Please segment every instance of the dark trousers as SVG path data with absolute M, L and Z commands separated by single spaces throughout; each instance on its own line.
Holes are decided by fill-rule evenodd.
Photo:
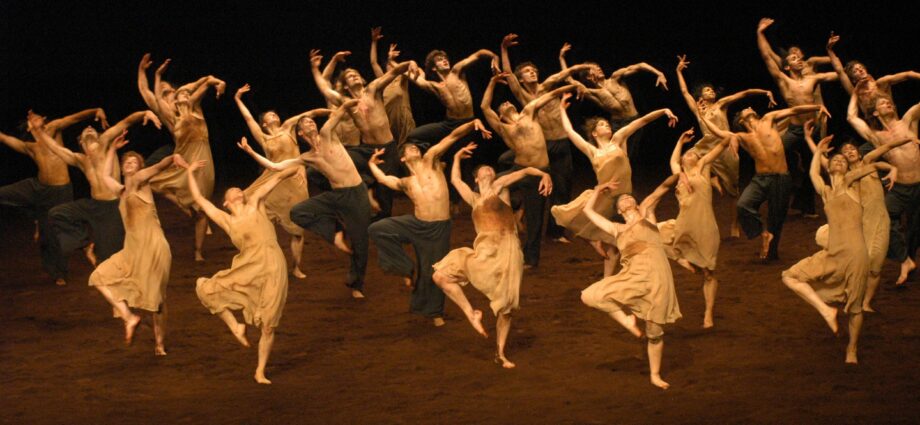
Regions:
M 571 144 L 568 139 L 548 140 L 546 144 L 550 163 L 549 172 L 553 181 L 553 189 L 549 199 L 549 207 L 566 204 L 571 200 L 572 177 L 574 170 L 571 149 Z M 550 215 L 548 219 L 546 234 L 551 238 L 556 239 L 564 236 L 565 228 L 557 224 L 554 217 Z M 500 155 L 497 163 L 503 168 L 514 167 L 515 154 L 511 149 Z
M 358 290 L 363 290 L 364 278 L 366 271 L 368 251 L 368 236 L 367 231 L 370 223 L 371 211 L 367 195 L 367 186 L 363 183 L 352 187 L 333 189 L 299 203 L 291 208 L 290 217 L 293 222 L 307 230 L 312 231 L 327 241 L 333 244 L 337 226 L 337 222 L 341 222 L 352 249 L 351 266 L 346 286 Z
M 67 258 L 63 255 L 60 245 L 48 218 L 49 210 L 55 206 L 73 201 L 72 188 L 71 184 L 51 186 L 40 183 L 37 178 L 29 178 L 0 188 L 0 205 L 5 205 L 25 208 L 29 210 L 32 217 L 38 221 L 40 250 L 43 269 L 54 279 L 65 278 L 67 274 Z
M 638 130 L 627 139 L 627 152 L 631 163 L 635 163 L 640 156 L 640 150 L 641 144 L 640 142 L 643 136 L 645 127 Z M 636 119 L 639 118 L 639 114 L 633 117 L 624 119 L 612 119 L 608 122 L 611 126 L 611 131 L 615 133 L 617 131 L 629 124 Z
M 379 204 L 380 210 L 373 220 L 389 217 L 392 215 L 393 198 L 394 194 L 393 190 L 382 184 L 378 184 L 369 169 L 368 162 L 376 149 L 385 149 L 384 153 L 380 157 L 384 162 L 378 166 L 386 175 L 398 175 L 400 162 L 398 150 L 395 140 L 383 145 L 371 145 L 363 143 L 348 150 L 349 154 L 356 163 L 358 170 L 366 184 L 370 181 L 369 187 L 373 188 L 375 198 Z M 360 166 L 357 161 L 360 161 Z
M 412 215 L 404 215 L 380 220 L 370 225 L 367 233 L 376 244 L 380 268 L 386 273 L 411 277 L 414 269 L 418 269 L 410 302 L 410 311 L 429 317 L 443 317 L 445 295 L 433 280 L 433 264 L 442 259 L 450 250 L 451 220 L 429 222 L 420 220 Z M 417 261 L 412 261 L 403 248 L 406 243 L 412 245 Z
M 885 202 L 891 220 L 889 244 L 887 257 L 898 262 L 902 262 L 915 254 L 920 244 L 920 199 L 920 182 L 909 185 L 896 183 L 890 191 L 886 193 Z M 906 232 L 901 231 L 901 218 L 902 214 L 908 214 Z
M 770 173 L 772 174 L 756 174 L 742 192 L 737 204 L 738 220 L 743 230 L 749 239 L 759 236 L 763 230 L 763 224 L 760 216 L 759 209 L 763 202 L 768 202 L 768 217 L 767 230 L 774 235 L 770 245 L 769 258 L 774 259 L 778 258 L 778 246 L 783 224 L 786 217 L 792 185 L 792 177 L 788 174 Z
M 145 160 L 145 165 L 150 166 L 158 163 L 168 156 L 172 155 L 174 153 L 175 147 L 173 144 L 168 144 L 160 147 L 153 151 Z
M 101 263 L 123 248 L 125 233 L 124 227 L 119 209 L 119 200 L 102 201 L 89 198 L 84 198 L 76 201 L 59 205 L 49 210 L 49 218 L 53 229 L 58 238 L 62 254 L 66 258 L 75 250 L 86 246 L 88 240 L 87 227 L 91 230 L 97 264 Z
M 419 126 L 409 132 L 407 142 L 415 144 L 423 151 L 427 151 L 427 149 L 436 144 L 458 127 L 472 120 L 473 118 L 465 119 L 449 119 L 442 121 Z
M 515 198 L 519 198 L 521 202 L 513 202 L 524 208 L 524 216 L 526 228 L 526 237 L 523 246 L 525 264 L 534 267 L 538 266 L 540 254 L 542 229 L 547 199 L 538 192 L 540 177 L 534 176 L 526 176 L 517 182 L 513 190 Z M 503 175 L 526 168 L 516 164 L 509 170 L 501 174 Z
M 787 165 L 792 177 L 794 197 L 791 207 L 800 211 L 804 214 L 816 214 L 815 199 L 815 190 L 808 174 L 812 156 L 810 149 L 805 141 L 804 128 L 799 125 L 789 125 L 786 132 L 782 136 Z

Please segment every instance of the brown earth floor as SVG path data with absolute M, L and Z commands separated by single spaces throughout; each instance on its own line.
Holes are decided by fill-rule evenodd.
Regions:
M 684 319 L 667 328 L 663 375 L 673 386 L 664 392 L 649 385 L 643 346 L 603 314 L 580 303 L 579 292 L 600 277 L 601 261 L 588 245 L 579 241 L 568 246 L 545 241 L 540 268 L 524 275 L 520 310 L 515 314 L 507 352 L 518 368 L 505 371 L 491 362 L 495 342 L 477 337 L 454 304 L 447 305 L 447 325 L 440 329 L 407 312 L 408 293 L 397 278 L 381 275 L 372 247 L 365 301 L 352 300 L 342 284 L 348 260 L 317 238 L 309 236 L 303 263 L 310 276 L 304 280 L 291 279 L 289 296 L 267 372 L 275 385 L 261 387 L 252 380 L 257 350 L 240 348 L 218 317 L 211 316 L 194 295 L 194 281 L 228 266 L 235 251 L 220 228 L 206 242 L 204 265 L 192 261 L 191 223 L 169 205 L 158 203 L 174 258 L 169 294 L 168 357 L 155 358 L 149 318 L 145 317 L 132 347 L 121 344 L 123 329 L 99 294 L 86 285 L 89 264 L 74 256 L 70 285 L 56 288 L 39 271 L 37 245 L 31 243 L 31 225 L 24 217 L 4 212 L 0 297 L 0 416 L 4 423 L 705 423 L 841 423 L 917 422 L 920 396 L 920 290 L 892 290 L 897 265 L 887 262 L 875 306 L 880 312 L 866 318 L 857 367 L 844 365 L 845 336 L 836 340 L 816 312 L 780 283 L 780 272 L 817 249 L 812 236 L 823 219 L 789 218 L 782 238 L 781 261 L 765 265 L 755 260 L 756 241 L 733 240 L 722 243 L 715 330 L 702 331 L 701 278 L 673 265 Z M 469 246 L 474 236 L 467 209 L 455 222 L 452 246 Z M 674 217 L 676 206 L 672 195 L 660 207 L 659 217 Z M 727 230 L 727 201 L 717 201 L 723 236 Z M 486 299 L 467 287 L 473 305 L 488 312 Z M 494 334 L 494 318 L 487 313 L 486 326 Z M 408 202 L 400 200 L 397 212 L 408 212 Z M 249 340 L 256 342 L 258 331 L 249 329 Z

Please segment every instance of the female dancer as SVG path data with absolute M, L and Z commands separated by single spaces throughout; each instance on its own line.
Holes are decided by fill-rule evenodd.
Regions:
M 105 162 L 103 181 L 110 190 L 120 195 L 119 207 L 125 228 L 125 236 L 123 249 L 102 262 L 89 277 L 89 285 L 95 287 L 112 306 L 117 316 L 123 320 L 125 325 L 125 340 L 128 345 L 132 342 L 134 332 L 141 319 L 130 308 L 142 309 L 153 312 L 153 327 L 156 345 L 154 353 L 158 356 L 166 355 L 164 344 L 166 315 L 165 292 L 169 278 L 171 263 L 171 252 L 161 227 L 149 182 L 151 178 L 174 164 L 172 155 L 149 167 L 144 168 L 144 158 L 136 152 L 130 151 L 122 154 L 121 169 L 125 184 L 120 183 L 112 177 L 117 150 L 126 145 L 125 132 L 109 146 Z
M 877 164 L 871 164 L 847 173 L 847 161 L 843 154 L 837 153 L 830 158 L 828 169 L 831 185 L 827 187 L 821 176 L 821 158 L 828 150 L 832 135 L 821 140 L 817 147 L 818 155 L 814 155 L 810 169 L 810 176 L 816 190 L 822 197 L 829 226 L 827 247 L 810 257 L 804 259 L 782 273 L 782 282 L 818 311 L 834 333 L 838 333 L 837 314 L 839 310 L 826 304 L 831 303 L 844 303 L 844 310 L 849 316 L 849 342 L 846 353 L 846 363 L 857 364 L 857 343 L 863 321 L 862 310 L 868 272 L 869 259 L 863 235 L 862 222 L 863 211 L 859 204 L 857 189 L 850 187 L 860 179 L 877 171 Z
M 614 179 L 621 182 L 616 191 L 609 192 L 598 198 L 595 208 L 603 217 L 611 217 L 614 211 L 614 198 L 619 194 L 632 192 L 631 169 L 627 153 L 627 141 L 635 132 L 662 115 L 667 115 L 671 127 L 675 126 L 678 118 L 668 109 L 656 110 L 632 122 L 613 133 L 609 122 L 602 118 L 589 118 L 585 124 L 592 142 L 587 141 L 573 128 L 565 110 L 568 106 L 567 100 L 572 95 L 565 93 L 560 104 L 562 124 L 574 146 L 588 157 L 596 174 L 598 182 L 606 182 Z M 588 189 L 569 203 L 552 207 L 551 212 L 559 225 L 571 230 L 575 235 L 590 241 L 592 245 L 605 260 L 604 276 L 610 276 L 617 264 L 616 241 L 610 235 L 597 227 L 583 213 L 588 200 L 594 193 L 594 189 Z
M 274 340 L 274 330 L 279 324 L 286 299 L 288 287 L 287 266 L 272 224 L 266 215 L 264 201 L 267 195 L 283 180 L 295 174 L 297 169 L 293 167 L 274 175 L 263 185 L 248 196 L 239 188 L 231 187 L 224 194 L 224 204 L 230 215 L 219 209 L 201 195 L 195 180 L 195 171 L 205 166 L 204 161 L 197 161 L 190 165 L 179 159 L 180 164 L 187 169 L 189 189 L 196 203 L 207 215 L 230 236 L 232 243 L 241 251 L 233 259 L 230 269 L 220 271 L 210 278 L 198 278 L 196 288 L 197 294 L 203 305 L 223 320 L 236 338 L 243 346 L 250 347 L 245 335 L 246 327 L 237 321 L 231 310 L 242 310 L 246 324 L 261 327 L 262 333 L 259 343 L 258 362 L 254 377 L 259 384 L 271 384 L 264 373 Z
M 705 310 L 703 324 L 704 329 L 713 327 L 713 308 L 718 282 L 714 275 L 720 242 L 719 231 L 712 205 L 712 188 L 710 181 L 712 164 L 722 153 L 731 139 L 727 138 L 703 154 L 694 147 L 681 155 L 683 145 L 693 139 L 694 133 L 692 128 L 681 135 L 675 147 L 670 160 L 671 172 L 680 177 L 675 191 L 680 208 L 677 218 L 658 223 L 667 256 L 695 274 L 697 266 L 702 269 Z
M 673 174 L 639 204 L 631 194 L 621 194 L 615 203 L 618 213 L 625 219 L 625 224 L 612 222 L 597 212 L 594 207 L 600 196 L 620 190 L 619 183 L 615 180 L 597 186 L 589 199 L 584 211 L 588 217 L 598 228 L 614 237 L 621 256 L 622 268 L 618 274 L 602 279 L 582 291 L 581 299 L 586 305 L 604 311 L 625 328 L 638 338 L 643 335 L 637 324 L 637 317 L 645 321 L 650 372 L 650 383 L 665 390 L 670 386 L 660 377 L 660 368 L 663 350 L 663 325 L 674 322 L 681 317 L 671 270 L 659 236 L 654 210 L 661 198 L 679 177 Z
M 471 143 L 456 153 L 451 170 L 451 182 L 465 202 L 473 207 L 472 216 L 477 235 L 472 248 L 460 248 L 452 250 L 439 262 L 433 265 L 434 271 L 433 280 L 453 302 L 459 306 L 475 330 L 484 337 L 489 337 L 482 325 L 482 311 L 473 309 L 460 286 L 470 283 L 490 300 L 490 306 L 496 316 L 497 348 L 495 362 L 506 368 L 514 368 L 515 364 L 506 359 L 504 349 L 511 325 L 511 312 L 518 308 L 519 294 L 524 262 L 522 249 L 516 228 L 516 220 L 510 204 L 509 186 L 528 175 L 542 177 L 538 187 L 541 195 L 548 196 L 553 188 L 550 175 L 533 167 L 518 170 L 496 178 L 494 169 L 486 164 L 479 167 L 473 172 L 479 192 L 474 192 L 461 178 L 460 161 L 469 158 L 477 145 Z

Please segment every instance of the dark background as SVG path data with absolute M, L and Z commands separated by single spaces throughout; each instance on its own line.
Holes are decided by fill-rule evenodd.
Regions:
M 258 173 L 257 166 L 232 146 L 239 137 L 248 133 L 231 96 L 240 85 L 250 83 L 254 90 L 244 98 L 254 113 L 273 107 L 284 117 L 324 105 L 309 73 L 308 50 L 319 47 L 327 61 L 336 50 L 352 50 L 348 64 L 372 76 L 368 62 L 369 28 L 382 25 L 385 37 L 379 44 L 381 61 L 390 42 L 398 43 L 403 59 L 422 61 L 429 49 L 446 49 L 454 62 L 482 47 L 498 52 L 502 36 L 512 31 L 520 35 L 520 45 L 511 49 L 512 63 L 531 60 L 541 68 L 541 78 L 558 71 L 557 50 L 566 40 L 575 46 L 568 56 L 569 65 L 593 59 L 608 72 L 644 60 L 667 74 L 670 92 L 655 88 L 653 75 L 645 73 L 627 79 L 641 113 L 668 106 L 682 119 L 677 129 L 668 129 L 662 119 L 647 129 L 636 177 L 656 180 L 665 173 L 667 158 L 680 131 L 695 123 L 678 91 L 674 70 L 677 54 L 686 53 L 692 63 L 685 73 L 689 84 L 708 80 L 725 89 L 724 94 L 753 87 L 770 89 L 781 99 L 759 56 L 755 41 L 756 24 L 763 15 L 777 19 L 766 34 L 776 50 L 796 42 L 809 54 L 824 54 L 825 40 L 832 29 L 843 37 L 836 50 L 844 61 L 860 58 L 876 77 L 909 69 L 919 69 L 915 7 L 906 6 L 811 2 L 745 4 L 630 2 L 491 2 L 376 2 L 360 3 L 313 1 L 271 5 L 254 2 L 74 2 L 50 5 L 33 2 L 0 2 L 0 63 L 0 131 L 23 136 L 18 128 L 29 108 L 52 118 L 90 107 L 103 106 L 111 123 L 144 106 L 136 88 L 136 68 L 142 53 L 151 52 L 155 62 L 148 75 L 166 58 L 173 59 L 165 78 L 179 85 L 211 73 L 229 83 L 224 97 L 204 100 L 219 185 L 246 183 Z M 35 174 L 32 163 L 6 148 L 0 158 L 0 185 Z M 836 133 L 850 131 L 845 121 L 846 95 L 837 83 L 824 85 L 825 102 L 833 115 L 830 128 Z M 422 124 L 442 119 L 443 109 L 433 97 L 412 87 L 411 95 L 416 122 Z M 171 140 L 167 132 L 144 128 L 131 131 L 132 148 L 146 154 Z M 477 107 L 490 72 L 484 60 L 467 71 Z M 908 82 L 893 90 L 901 113 L 920 98 L 920 83 Z M 576 106 L 571 114 L 575 120 L 598 113 L 591 104 Z M 752 105 L 763 113 L 767 101 L 756 97 L 735 106 Z M 65 133 L 65 142 L 73 149 L 81 124 Z M 492 157 L 505 148 L 499 143 L 486 147 L 484 157 Z M 498 88 L 496 104 L 508 95 L 506 88 Z M 592 176 L 585 161 L 577 154 L 584 174 Z M 76 178 L 78 192 L 86 190 L 82 178 Z

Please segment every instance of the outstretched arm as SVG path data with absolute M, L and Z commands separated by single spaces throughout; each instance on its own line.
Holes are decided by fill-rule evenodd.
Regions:
M 197 161 L 191 164 L 186 163 L 180 155 L 173 155 L 176 165 L 186 168 L 187 172 L 188 186 L 190 194 L 197 205 L 199 205 L 206 215 L 226 232 L 229 232 L 229 216 L 214 205 L 205 197 L 201 193 L 194 175 L 196 170 L 204 166 L 206 161 Z
M 640 62 L 614 71 L 611 75 L 611 79 L 618 79 L 635 74 L 640 71 L 646 71 L 657 76 L 655 87 L 661 86 L 665 90 L 667 90 L 667 82 L 665 74 L 655 68 L 649 64 L 644 62 Z
M 552 180 L 549 174 L 533 167 L 528 167 L 504 175 L 496 179 L 493 183 L 493 188 L 496 193 L 528 176 L 533 176 L 542 178 L 538 187 L 538 191 L 542 196 L 547 197 L 552 193 Z
M 103 129 L 107 129 L 109 126 L 106 116 L 102 108 L 91 108 L 57 119 L 53 120 L 46 124 L 46 129 L 50 132 L 59 132 L 73 125 L 85 120 L 92 118 L 97 122 L 101 122 Z
M 378 60 L 378 52 L 377 45 L 379 40 L 383 38 L 381 31 L 381 27 L 375 27 L 371 29 L 370 61 L 371 67 L 373 71 L 376 79 L 384 75 L 384 71 L 380 66 Z
M 33 154 L 30 148 L 31 143 L 25 142 L 19 139 L 8 135 L 0 131 L 0 142 L 1 142 L 17 152 L 32 157 Z
M 525 105 L 521 113 L 532 116 L 541 108 L 553 99 L 559 96 L 563 93 L 568 92 L 576 88 L 574 84 L 569 84 L 546 93 Z
M 745 97 L 753 95 L 764 95 L 768 97 L 769 101 L 768 107 L 772 108 L 777 105 L 770 90 L 756 89 L 747 89 L 721 98 L 718 102 L 720 108 L 727 109 L 729 105 L 744 98 Z
M 669 120 L 668 125 L 670 127 L 676 126 L 678 119 L 669 109 L 664 108 L 649 113 L 642 117 L 631 122 L 627 125 L 617 131 L 613 136 L 613 140 L 619 145 L 624 146 L 627 139 L 640 129 L 661 116 L 667 116 Z
M 373 94 L 380 92 L 394 80 L 398 76 L 404 73 L 409 69 L 411 62 L 409 61 L 405 61 L 392 67 L 382 76 L 369 83 L 366 89 Z
M 242 95 L 250 91 L 250 87 L 248 83 L 236 90 L 234 99 L 247 126 L 251 134 L 257 143 L 264 146 L 264 141 L 265 135 L 260 126 L 256 121 L 242 99 Z
M 511 91 L 520 104 L 525 104 L 531 100 L 533 96 L 523 88 L 513 70 L 508 52 L 508 47 L 519 44 L 516 40 L 518 36 L 512 33 L 505 36 L 502 41 L 500 50 L 501 56 L 501 68 L 502 72 L 507 74 L 506 80 Z
M 484 116 L 489 125 L 501 135 L 502 133 L 502 124 L 498 115 L 492 110 L 491 105 L 496 82 L 507 76 L 507 74 L 501 73 L 493 76 L 490 80 L 483 94 L 481 105 L 481 109 Z
M 813 155 L 812 161 L 810 165 L 809 176 L 812 182 L 816 192 L 824 198 L 826 190 L 826 185 L 821 175 L 821 162 L 820 157 L 825 156 L 829 150 L 829 145 L 831 138 L 822 139 L 822 140 L 817 146 L 817 154 Z
M 565 70 L 568 68 L 565 57 L 565 55 L 571 48 L 571 44 L 566 41 L 560 49 L 558 57 L 560 65 L 560 69 Z
M 863 119 L 859 117 L 858 96 L 856 92 L 852 90 L 847 111 L 847 121 L 860 136 L 867 141 L 877 146 L 880 144 L 875 136 L 874 132 L 870 127 Z
M 811 119 L 804 124 L 804 136 L 806 143 L 813 154 L 817 155 L 818 150 L 817 145 L 814 140 L 812 135 L 814 132 L 814 119 Z M 821 164 L 822 168 L 827 168 L 828 164 L 828 158 L 824 155 L 822 155 Z M 832 135 L 826 137 L 833 137 Z
M 344 102 L 344 97 L 333 89 L 331 82 L 325 78 L 323 74 L 319 71 L 319 66 L 322 60 L 322 57 L 317 49 L 312 49 L 310 53 L 311 72 L 315 83 L 320 92 L 325 97 L 326 101 L 335 105 L 339 105 Z M 334 68 L 334 59 L 329 62 Z
M 258 204 L 282 181 L 298 172 L 297 168 L 292 168 L 285 169 L 285 170 L 279 173 L 274 174 L 271 178 L 252 192 L 247 202 Z
M 140 94 L 144 102 L 149 109 L 159 113 L 158 103 L 154 92 L 150 90 L 149 82 L 146 74 L 147 70 L 152 64 L 151 53 L 145 53 L 142 58 L 138 66 L 137 83 Z M 155 86 L 153 90 L 157 90 Z
M 733 138 L 738 137 L 736 136 L 729 138 L 724 138 L 721 142 L 717 144 L 708 152 L 699 159 L 700 168 L 712 163 L 715 159 L 719 157 L 722 153 L 731 143 Z
M 103 167 L 103 184 L 116 193 L 120 193 L 124 189 L 124 185 L 113 178 L 112 177 L 115 163 L 117 160 L 117 156 L 116 151 L 127 144 L 129 142 L 125 139 L 126 133 L 122 133 L 112 142 L 106 152 L 106 155 Z M 171 163 L 171 157 L 169 159 Z
M 852 94 L 854 90 L 853 84 L 849 78 L 841 61 L 833 50 L 833 48 L 840 39 L 839 35 L 836 35 L 832 32 L 826 45 L 826 48 L 831 65 L 837 74 L 840 82 L 843 87 L 848 94 Z
M 283 171 L 286 169 L 304 165 L 306 161 L 303 158 L 306 154 L 301 155 L 300 157 L 288 159 L 278 162 L 274 162 L 266 158 L 253 150 L 245 137 L 242 137 L 240 142 L 236 145 L 241 149 L 248 154 L 263 167 L 275 171 Z
M 681 160 L 683 146 L 694 138 L 694 129 L 690 128 L 681 134 L 672 152 L 669 163 L 672 174 L 678 174 L 682 171 Z
M 29 130 L 36 142 L 41 144 L 58 156 L 66 163 L 71 166 L 77 167 L 83 170 L 82 161 L 84 154 L 75 153 L 63 146 L 58 144 L 44 129 L 42 125 L 42 117 L 29 110 L 28 117 Z
M 592 66 L 588 64 L 580 64 L 561 70 L 561 71 L 546 78 L 541 85 L 545 90 L 550 89 L 564 82 L 568 82 L 571 78 L 573 74 L 589 69 Z
M 359 101 L 356 99 L 350 99 L 343 103 L 336 109 L 334 110 L 320 130 L 320 137 L 326 140 L 331 140 L 332 133 L 340 123 L 343 116 L 347 113 L 350 108 L 355 106 Z
M 470 158 L 477 145 L 474 143 L 470 143 L 455 154 L 451 170 L 451 182 L 463 200 L 472 207 L 475 201 L 475 194 L 470 188 L 462 179 L 460 164 L 463 159 Z
M 161 123 L 155 114 L 151 111 L 147 110 L 148 111 L 138 111 L 129 115 L 102 133 L 99 137 L 100 142 L 107 149 L 110 142 L 118 136 L 127 131 L 128 128 L 139 123 L 145 125 L 149 122 L 153 122 L 157 129 L 161 129 Z
M 464 59 L 456 63 L 450 71 L 457 74 L 462 73 L 464 69 L 472 64 L 479 59 L 483 57 L 490 57 L 494 61 L 498 62 L 498 56 L 489 50 L 487 49 L 481 49 Z
M 819 105 L 802 105 L 777 111 L 770 112 L 764 115 L 763 119 L 770 120 L 774 122 L 793 116 L 821 111 L 830 117 L 825 108 Z
M 775 21 L 773 19 L 767 18 L 762 18 L 758 24 L 757 33 L 757 44 L 762 58 L 770 74 L 778 84 L 786 77 L 780 69 L 781 59 L 772 49 L 763 32 Z
M 735 136 L 736 134 L 732 132 L 727 130 L 723 130 L 713 123 L 708 119 L 704 117 L 701 121 L 711 133 L 715 135 L 720 138 L 727 138 Z
M 679 175 L 673 174 L 668 177 L 650 194 L 642 201 L 638 207 L 640 214 L 652 223 L 656 223 L 657 219 L 655 215 L 655 210 L 661 199 L 679 179 Z
M 381 164 L 385 161 L 379 158 L 384 153 L 386 148 L 379 148 L 374 151 L 368 162 L 368 166 L 372 174 L 378 182 L 395 191 L 403 191 L 400 179 L 394 176 L 388 175 L 379 168 L 379 164 Z
M 682 71 L 687 68 L 690 62 L 686 60 L 686 55 L 678 56 L 679 62 L 676 69 L 676 73 L 681 93 L 687 105 L 693 114 L 699 118 L 699 109 L 696 101 L 689 91 L 684 77 Z
M 920 80 L 920 72 L 912 71 L 905 71 L 894 74 L 888 75 L 882 77 L 877 80 L 877 84 L 882 85 L 892 85 L 907 81 L 911 79 L 914 80 Z
M 215 87 L 216 97 L 219 98 L 223 93 L 226 87 L 226 83 L 224 81 L 209 75 L 205 79 L 203 84 L 198 85 L 196 89 L 190 94 L 190 102 L 195 105 L 199 105 L 204 95 L 210 87 Z
M 593 157 L 597 148 L 583 138 L 579 133 L 575 131 L 567 114 L 568 100 L 572 95 L 569 93 L 564 93 L 560 105 L 560 114 L 563 128 L 566 132 L 569 139 L 575 146 L 579 150 L 589 158 Z
M 315 108 L 299 114 L 293 116 L 285 120 L 282 124 L 282 128 L 286 131 L 291 129 L 295 127 L 301 118 L 305 117 L 314 118 L 319 117 L 328 116 L 332 114 L 333 110 L 325 108 Z
M 492 135 L 490 131 L 486 130 L 482 123 L 479 119 L 475 119 L 456 128 L 447 136 L 438 143 L 430 148 L 425 155 L 426 157 L 430 156 L 436 160 L 442 156 L 451 146 L 474 130 L 474 129 L 480 131 L 484 139 L 491 139 Z
M 583 210 L 584 214 L 592 223 L 603 231 L 611 235 L 615 238 L 618 236 L 618 229 L 616 224 L 605 217 L 596 212 L 595 207 L 596 202 L 600 194 L 607 192 L 618 187 L 619 182 L 614 181 L 603 183 L 597 186 L 589 198 Z
M 865 163 L 873 163 L 892 150 L 910 142 L 918 143 L 916 138 L 904 138 L 894 142 L 882 144 L 883 145 L 878 146 L 864 156 L 863 161 Z

